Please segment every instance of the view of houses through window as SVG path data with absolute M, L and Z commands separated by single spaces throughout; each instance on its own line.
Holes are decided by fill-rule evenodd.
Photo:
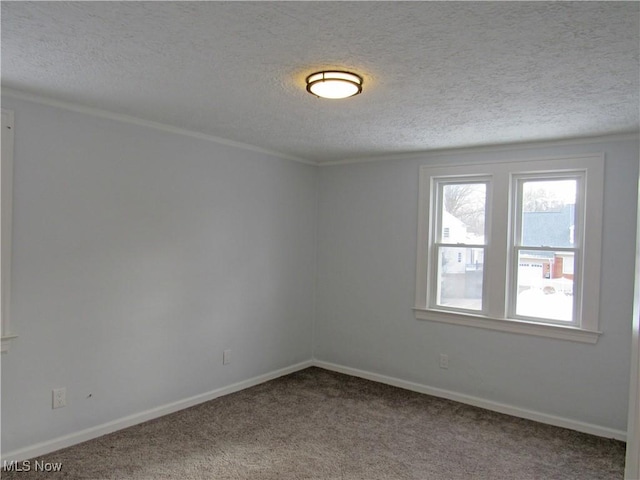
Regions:
M 483 272 L 485 235 L 485 213 L 487 194 L 487 182 L 473 182 L 471 183 L 442 183 L 439 190 L 440 206 L 440 230 L 442 234 L 438 249 L 439 261 L 437 303 L 440 306 L 478 310 L 482 309 Z
M 600 259 L 602 231 L 604 160 L 600 153 L 586 156 L 474 164 L 420 166 L 420 184 L 415 316 L 419 319 L 594 343 L 600 334 L 598 330 Z
M 576 178 L 542 179 L 523 178 L 518 180 L 517 229 L 513 234 L 514 256 L 514 316 L 520 317 L 572 322 L 574 315 L 574 293 L 576 200 L 577 182 Z M 482 311 L 485 241 L 485 213 L 489 182 L 454 183 L 442 182 L 439 186 L 440 239 L 437 243 L 438 258 L 438 289 L 435 303 L 440 306 Z
M 518 204 L 519 229 L 516 233 L 515 250 L 517 255 L 516 294 L 516 316 L 531 317 L 572 322 L 574 315 L 574 275 L 575 265 L 576 195 L 578 182 L 576 178 L 565 179 L 561 178 L 550 180 L 519 180 L 520 200 Z

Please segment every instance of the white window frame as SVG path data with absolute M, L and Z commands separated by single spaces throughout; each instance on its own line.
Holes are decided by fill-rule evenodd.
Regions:
M 560 325 L 568 325 L 580 328 L 580 324 L 582 305 L 582 284 L 584 279 L 580 273 L 582 269 L 582 246 L 584 239 L 582 238 L 583 224 L 585 217 L 584 205 L 586 181 L 586 171 L 562 171 L 558 172 L 526 174 L 511 174 L 511 201 L 516 208 L 512 208 L 512 215 L 511 224 L 515 226 L 510 233 L 510 249 L 509 290 L 507 312 L 508 318 L 531 321 L 538 323 L 540 321 L 516 314 L 516 294 L 518 286 L 517 279 L 519 251 L 564 252 L 574 253 L 574 281 L 573 310 L 575 318 L 570 322 L 546 320 L 546 323 L 556 323 Z M 574 247 L 540 246 L 528 246 L 522 245 L 522 223 L 523 183 L 528 180 L 577 180 L 576 193 L 575 230 L 579 234 L 574 236 Z
M 429 265 L 429 278 L 435 278 L 437 274 L 439 258 L 439 251 L 440 247 L 463 248 L 472 248 L 483 249 L 486 254 L 490 233 L 487 228 L 492 214 L 487 208 L 491 201 L 491 178 L 486 176 L 469 175 L 464 177 L 452 176 L 432 177 L 433 199 L 433 214 L 431 220 L 431 232 L 430 241 L 432 248 L 431 257 L 432 261 Z M 461 184 L 482 184 L 486 185 L 485 219 L 484 244 L 453 243 L 449 237 L 439 238 L 439 232 L 444 232 L 442 215 L 444 199 L 444 187 L 448 185 Z M 450 310 L 458 312 L 463 309 L 436 305 L 439 295 L 440 281 L 433 281 L 428 294 L 430 308 L 441 310 Z M 474 310 L 464 310 L 473 314 L 481 314 L 486 313 L 486 297 L 483 292 L 482 303 L 483 307 L 480 311 Z M 483 274 L 483 285 L 487 279 Z
M 417 319 L 589 343 L 596 343 L 601 333 L 598 329 L 600 285 L 603 201 L 604 154 L 587 155 L 479 164 L 459 164 L 451 166 L 421 166 L 420 173 L 417 263 L 416 268 L 416 292 L 414 312 Z M 526 318 L 515 318 L 513 302 L 513 281 L 517 265 L 514 234 L 517 217 L 514 207 L 517 193 L 515 186 L 519 178 L 526 176 L 537 179 L 549 175 L 579 177 L 583 179 L 577 201 L 582 209 L 577 215 L 575 237 L 578 245 L 582 244 L 582 263 L 576 262 L 577 304 L 575 310 L 576 320 L 573 324 Z M 445 309 L 435 306 L 433 282 L 436 267 L 431 260 L 438 233 L 434 219 L 437 214 L 437 184 L 440 179 L 457 178 L 462 182 L 471 181 L 475 178 L 489 178 L 487 203 L 483 291 L 483 310 L 479 313 L 467 310 Z
M 11 340 L 18 336 L 11 334 L 10 323 L 10 298 L 11 276 L 12 201 L 13 195 L 13 158 L 14 136 L 14 116 L 12 111 L 2 109 L 2 122 L 0 184 L 1 216 L 1 244 L 0 269 L 1 273 L 0 288 L 1 292 L 0 301 L 0 311 L 1 317 L 0 330 L 1 353 L 7 352 Z

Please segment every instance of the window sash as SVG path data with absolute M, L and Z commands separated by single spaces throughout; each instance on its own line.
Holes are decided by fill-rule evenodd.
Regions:
M 582 245 L 582 234 L 584 225 L 585 181 L 585 171 L 572 172 L 560 171 L 558 172 L 551 172 L 527 174 L 512 174 L 512 187 L 515 194 L 512 200 L 514 206 L 513 210 L 514 216 L 514 230 L 510 235 L 513 240 L 513 245 L 520 245 L 525 246 L 522 242 L 523 222 L 523 210 L 524 196 L 523 191 L 524 183 L 528 181 L 550 181 L 575 180 L 577 184 L 576 186 L 574 238 L 574 245 Z M 528 245 L 531 247 L 556 247 L 553 245 Z
M 512 319 L 523 320 L 536 323 L 553 324 L 569 326 L 579 326 L 581 315 L 580 307 L 582 298 L 581 293 L 581 250 L 577 248 L 515 246 L 512 250 L 510 278 L 511 278 L 508 300 L 507 318 Z M 558 252 L 573 254 L 574 262 L 573 284 L 572 289 L 572 320 L 568 321 L 543 317 L 530 316 L 517 313 L 518 290 L 520 283 L 518 276 L 519 262 L 521 252 L 532 252 L 537 252 L 554 254 Z M 552 283 L 552 278 L 550 278 L 548 283 Z
M 441 296 L 441 275 L 440 252 L 442 248 L 473 248 L 482 249 L 484 257 L 486 253 L 489 220 L 489 200 L 491 196 L 491 177 L 486 175 L 465 175 L 461 176 L 432 178 L 432 196 L 429 201 L 434 207 L 431 223 L 430 245 L 431 259 L 427 282 L 430 286 L 427 295 L 427 304 L 431 308 L 448 311 L 477 314 L 487 314 L 486 307 L 487 303 L 485 286 L 487 285 L 486 269 L 483 268 L 482 280 L 481 309 L 465 308 L 457 306 L 443 305 L 439 300 Z M 451 229 L 445 238 L 445 227 L 443 226 L 445 207 L 444 191 L 447 186 L 456 185 L 485 185 L 484 212 L 484 228 L 483 237 L 485 243 L 481 244 L 461 242 L 452 242 L 447 240 L 451 237 Z
M 442 248 L 466 248 L 481 249 L 485 258 L 486 254 L 489 220 L 489 208 L 491 196 L 491 177 L 486 175 L 464 175 L 462 176 L 433 178 L 432 187 L 433 196 L 430 200 L 434 207 L 434 213 L 431 218 L 431 228 L 430 243 L 431 259 L 427 282 L 430 286 L 427 295 L 427 304 L 431 308 L 455 312 L 478 314 L 487 314 L 487 301 L 486 292 L 487 278 L 486 269 L 483 264 L 481 304 L 481 309 L 475 309 L 443 305 L 441 301 L 441 274 L 440 253 Z M 444 191 L 446 186 L 463 185 L 485 185 L 484 218 L 484 230 L 483 235 L 484 243 L 451 242 L 447 240 L 451 237 L 451 230 L 445 238 L 445 231 L 443 220 L 445 209 Z
M 457 312 L 462 312 L 474 314 L 487 314 L 486 305 L 487 305 L 486 296 L 486 268 L 483 260 L 483 267 L 481 279 L 482 291 L 480 298 L 480 308 L 465 308 L 460 306 L 446 305 L 442 300 L 442 274 L 440 261 L 442 248 L 477 249 L 482 251 L 483 259 L 486 255 L 486 246 L 478 244 L 448 244 L 436 243 L 433 249 L 433 260 L 434 268 L 433 277 L 431 282 L 430 306 L 436 309 Z M 467 268 L 466 263 L 463 261 L 464 266 L 465 280 L 466 282 Z M 463 297 L 459 300 L 471 300 L 471 297 Z
M 440 242 L 444 243 L 444 238 L 450 238 L 451 232 L 449 228 L 446 233 L 449 235 L 445 236 L 445 229 L 443 225 L 445 208 L 444 191 L 445 187 L 455 185 L 485 185 L 484 225 L 484 230 L 483 234 L 485 241 L 483 245 L 486 245 L 487 239 L 487 232 L 488 218 L 487 218 L 491 184 L 490 177 L 484 176 L 465 176 L 461 177 L 443 177 L 434 179 L 434 192 L 436 196 L 434 200 L 435 210 L 433 229 L 434 235 L 431 237 L 434 242 Z
M 585 185 L 585 171 L 568 171 L 562 170 L 539 173 L 511 173 L 511 183 L 514 194 L 511 199 L 514 218 L 512 222 L 513 230 L 509 233 L 513 245 L 509 259 L 509 290 L 507 296 L 507 318 L 535 322 L 577 326 L 581 326 L 582 284 L 582 265 L 584 213 Z M 561 252 L 573 253 L 574 257 L 572 320 L 567 321 L 517 314 L 518 289 L 519 285 L 518 272 L 520 253 L 523 251 L 546 252 L 550 253 Z M 576 180 L 576 191 L 574 221 L 573 247 L 564 247 L 549 245 L 534 246 L 523 243 L 524 184 L 528 182 L 545 181 L 562 181 L 565 180 Z

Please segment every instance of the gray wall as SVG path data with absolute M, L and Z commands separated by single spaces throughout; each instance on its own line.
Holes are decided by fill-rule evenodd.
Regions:
M 2 452 L 8 452 L 219 388 L 312 358 L 312 326 L 315 268 L 317 168 L 211 142 L 13 99 L 5 99 L 2 106 L 15 112 L 15 156 L 12 293 L 12 330 L 20 336 L 2 358 Z M 51 410 L 51 388 L 66 386 L 68 407 Z M 222 350 L 232 349 L 232 364 L 222 366 Z
M 429 154 L 421 158 L 317 168 L 237 148 L 15 99 L 5 99 L 2 107 L 16 111 L 12 299 L 12 330 L 20 336 L 2 358 L 2 450 L 7 453 L 220 388 L 315 357 L 324 361 L 618 430 L 626 428 L 638 169 L 638 141 L 443 155 Z M 418 169 L 421 164 L 533 158 L 604 151 L 606 155 L 601 321 L 602 336 L 596 346 L 422 321 L 413 317 L 417 220 Z M 68 407 L 51 410 L 51 388 L 67 386 Z M 449 370 L 438 369 L 439 353 L 449 354 Z M 232 364 L 222 366 L 222 350 L 232 349 Z
M 588 144 L 441 155 L 429 154 L 422 158 L 335 166 L 320 169 L 318 228 L 318 265 L 317 306 L 314 347 L 317 359 L 479 398 L 622 431 L 626 430 L 633 293 L 638 155 L 638 141 L 621 141 L 613 143 Z M 586 152 L 605 152 L 606 162 L 600 329 L 604 332 L 596 345 L 585 344 L 416 320 L 413 314 L 415 284 L 418 183 L 419 166 L 423 164 L 463 163 L 579 154 Z M 449 370 L 439 369 L 439 353 L 449 354 Z

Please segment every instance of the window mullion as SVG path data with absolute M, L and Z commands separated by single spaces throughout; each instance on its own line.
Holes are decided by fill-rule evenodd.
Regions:
M 505 253 L 507 249 L 509 205 L 509 177 L 508 172 L 496 171 L 493 177 L 487 200 L 487 211 L 488 239 L 486 247 L 486 254 L 488 259 L 485 263 L 485 280 L 486 284 L 485 301 L 487 314 L 494 318 L 506 318 L 506 287 L 507 257 Z

